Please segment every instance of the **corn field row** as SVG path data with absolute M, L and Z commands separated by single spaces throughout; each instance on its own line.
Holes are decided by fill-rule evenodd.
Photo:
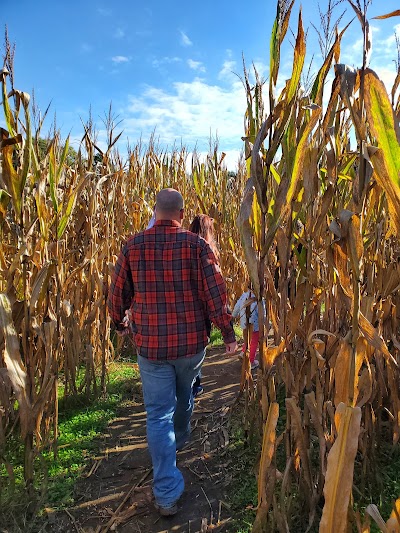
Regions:
M 57 442 L 57 394 L 59 379 L 64 382 L 66 394 L 106 392 L 107 366 L 114 357 L 119 343 L 113 339 L 105 304 L 111 270 L 124 238 L 148 225 L 157 191 L 166 186 L 180 189 L 186 201 L 187 221 L 201 211 L 214 217 L 221 251 L 221 265 L 232 300 L 241 293 L 243 280 L 251 278 L 259 302 L 267 300 L 267 316 L 260 330 L 260 369 L 255 390 L 248 360 L 244 360 L 240 390 L 246 395 L 245 424 L 254 416 L 262 429 L 263 437 L 258 478 L 258 509 L 253 531 L 290 531 L 293 494 L 302 494 L 304 520 L 301 531 L 344 532 L 351 526 L 360 533 L 369 532 L 371 515 L 383 531 L 400 532 L 398 509 L 384 520 L 372 505 L 364 516 L 351 506 L 355 463 L 360 471 L 360 492 L 374 480 L 379 442 L 390 440 L 397 446 L 400 436 L 399 346 L 400 228 L 399 63 L 396 80 L 390 94 L 368 63 L 371 51 L 367 5 L 347 0 L 357 19 L 339 32 L 338 22 L 331 27 L 331 43 L 308 90 L 301 88 L 307 46 L 301 13 L 298 18 L 292 75 L 279 91 L 280 53 L 295 2 L 279 0 L 270 43 L 270 70 L 268 84 L 254 71 L 254 85 L 244 68 L 245 122 L 245 157 L 239 162 L 237 176 L 229 175 L 216 143 L 205 160 L 183 148 L 169 151 L 159 148 L 154 137 L 146 148 L 139 143 L 129 148 L 127 162 L 123 162 L 117 148 L 120 135 L 110 112 L 107 124 L 107 150 L 99 150 L 93 125 L 90 120 L 74 161 L 68 161 L 68 140 L 63 143 L 57 132 L 41 143 L 43 121 L 27 94 L 13 88 L 13 53 L 9 46 L 1 76 L 3 109 L 6 128 L 1 128 L 0 225 L 0 454 L 12 485 L 14 469 L 3 459 L 7 438 L 18 431 L 25 449 L 25 478 L 28 495 L 34 496 L 35 458 Z M 341 40 L 346 31 L 361 32 L 365 46 L 358 70 L 340 63 Z M 187 157 L 191 158 L 191 172 L 187 172 Z M 282 472 L 276 466 L 284 457 Z M 381 18 L 400 15 L 397 11 Z

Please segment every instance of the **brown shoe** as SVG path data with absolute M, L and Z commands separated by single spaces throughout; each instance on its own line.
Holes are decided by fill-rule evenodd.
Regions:
M 163 507 L 155 503 L 155 507 L 161 516 L 167 517 L 169 516 L 173 516 L 177 513 L 178 509 L 178 507 L 176 503 L 171 506 L 167 507 Z

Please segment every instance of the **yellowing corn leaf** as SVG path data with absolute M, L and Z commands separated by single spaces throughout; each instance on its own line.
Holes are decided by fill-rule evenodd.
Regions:
M 358 447 L 358 439 L 360 431 L 361 415 L 361 409 L 357 407 L 353 408 L 341 403 L 337 409 L 335 418 L 339 421 L 338 430 L 338 436 L 329 453 L 324 489 L 325 503 L 319 529 L 319 533 L 345 533 L 347 530 L 347 515 L 353 481 L 354 462 Z
M 365 107 L 371 131 L 376 140 L 379 150 L 369 154 L 374 167 L 376 180 L 385 192 L 389 203 L 390 214 L 393 219 L 397 232 L 400 233 L 400 155 L 399 134 L 397 120 L 384 85 L 373 70 L 367 69 L 365 73 L 364 85 L 365 95 Z
M 390 517 L 386 523 L 386 528 L 388 533 L 400 533 L 400 526 L 398 521 L 396 517 Z
M 364 357 L 366 349 L 366 340 L 360 337 L 357 342 L 357 347 L 355 357 L 355 366 L 353 378 L 350 376 L 351 366 L 351 362 L 353 355 L 353 348 L 346 339 L 341 339 L 340 342 L 339 352 L 337 358 L 334 369 L 335 381 L 335 398 L 334 402 L 336 407 L 341 403 L 349 404 L 350 397 L 356 402 L 358 386 L 359 373 Z M 354 380 L 350 384 L 350 379 Z
M 387 19 L 396 16 L 400 16 L 400 10 L 396 10 L 394 11 L 384 15 L 372 17 L 374 19 Z
M 289 83 L 287 89 L 287 99 L 289 103 L 297 92 L 298 84 L 300 80 L 305 58 L 306 50 L 306 44 L 303 26 L 302 21 L 302 16 L 300 8 L 298 23 L 298 32 L 294 51 L 293 66 L 292 74 L 289 80 Z
M 285 345 L 285 341 L 283 338 L 282 340 L 278 346 L 272 346 L 268 347 L 263 350 L 263 360 L 264 362 L 263 367 L 265 372 L 268 372 L 271 367 L 274 363 L 276 358 L 280 355 L 281 355 L 284 349 Z
M 339 33 L 341 34 L 336 34 L 336 38 L 329 52 L 326 57 L 324 62 L 315 79 L 311 92 L 311 101 L 317 103 L 318 105 L 322 105 L 323 89 L 325 82 L 325 80 L 331 66 L 333 57 L 340 57 L 340 45 L 341 39 L 344 33 L 348 29 L 349 24 Z M 335 58 L 335 62 L 338 63 L 337 62 Z
M 391 532 L 396 533 L 400 533 L 400 498 L 398 498 L 395 503 L 391 514 L 389 520 L 388 520 L 386 525 L 390 533 Z
M 264 427 L 262 448 L 258 481 L 258 505 L 260 506 L 263 501 L 266 502 L 266 475 L 274 454 L 274 451 L 276 435 L 275 431 L 277 422 L 279 415 L 279 404 L 275 402 L 272 402 L 269 408 L 267 419 Z

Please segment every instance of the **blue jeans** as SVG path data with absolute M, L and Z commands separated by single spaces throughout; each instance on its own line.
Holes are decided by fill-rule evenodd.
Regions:
M 176 465 L 176 450 L 181 448 L 190 439 L 190 421 L 194 404 L 192 392 L 192 385 L 201 367 L 205 354 L 205 349 L 194 356 L 167 361 L 151 361 L 139 355 L 138 360 L 142 383 L 145 408 L 147 413 L 147 440 L 153 467 L 153 491 L 157 504 L 163 507 L 170 507 L 179 499 L 184 489 L 183 477 Z

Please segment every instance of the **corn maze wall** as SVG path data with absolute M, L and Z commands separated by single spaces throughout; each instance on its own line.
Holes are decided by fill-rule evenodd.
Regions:
M 125 237 L 144 228 L 151 216 L 156 192 L 166 186 L 178 188 L 185 198 L 187 223 L 201 211 L 214 217 L 221 254 L 221 265 L 232 301 L 241 293 L 244 279 L 251 278 L 259 303 L 265 298 L 267 313 L 260 335 L 260 367 L 255 390 L 249 367 L 243 366 L 242 388 L 253 407 L 263 436 L 258 477 L 258 511 L 253 531 L 290 531 L 294 494 L 302 494 L 303 532 L 319 525 L 320 532 L 369 531 L 369 519 L 354 511 L 351 502 L 354 468 L 361 488 L 373 480 L 375 460 L 382 440 L 398 444 L 400 433 L 399 350 L 400 224 L 399 70 L 393 88 L 387 89 L 367 64 L 371 51 L 367 6 L 347 0 L 356 17 L 350 29 L 334 23 L 330 29 L 331 41 L 307 91 L 301 85 L 307 44 L 300 10 L 295 35 L 292 75 L 283 83 L 279 81 L 280 51 L 288 29 L 294 3 L 279 0 L 270 43 L 270 69 L 268 82 L 244 69 L 245 152 L 236 176 L 229 175 L 217 144 L 205 160 L 184 148 L 164 152 L 153 138 L 145 149 L 140 142 L 129 149 L 126 162 L 116 148 L 120 137 L 110 113 L 107 150 L 97 148 L 94 127 L 89 121 L 79 150 L 71 161 L 68 145 L 57 132 L 47 138 L 27 94 L 13 88 L 10 54 L 0 74 L 5 128 L 1 128 L 0 223 L 0 460 L 9 434 L 18 432 L 25 448 L 25 478 L 28 492 L 33 490 L 34 460 L 45 447 L 57 443 L 57 384 L 62 378 L 67 394 L 102 392 L 107 388 L 107 366 L 116 354 L 105 303 L 111 270 Z M 357 70 L 340 63 L 341 39 L 346 31 L 361 32 L 365 48 Z M 388 531 L 400 531 L 397 511 L 384 521 L 371 507 L 367 511 Z M 12 478 L 12 465 L 4 465 Z M 400 15 L 397 11 L 382 18 Z

